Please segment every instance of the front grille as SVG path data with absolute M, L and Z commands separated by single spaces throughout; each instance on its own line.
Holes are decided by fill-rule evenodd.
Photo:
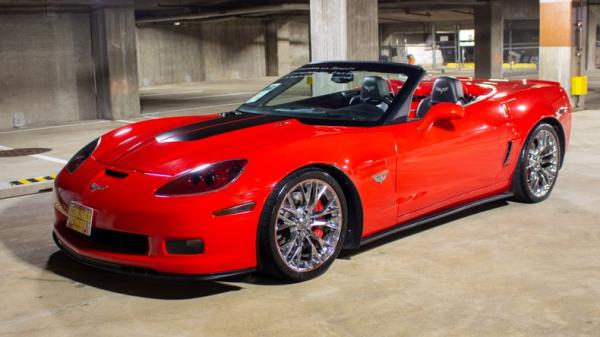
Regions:
M 93 228 L 90 239 L 100 244 L 106 245 L 132 254 L 147 254 L 148 250 L 148 240 L 147 236 L 120 232 L 96 228 Z
M 76 235 L 76 239 L 93 245 L 100 250 L 107 250 L 122 253 L 138 255 L 147 255 L 148 251 L 148 237 L 144 235 L 126 233 L 98 228 L 93 227 L 90 237 L 71 230 L 67 228 L 66 230 L 72 235 Z

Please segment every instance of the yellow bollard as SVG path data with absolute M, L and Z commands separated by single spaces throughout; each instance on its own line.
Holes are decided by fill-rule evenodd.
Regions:
M 587 95 L 588 90 L 587 87 L 587 76 L 575 76 L 571 78 L 571 94 L 575 96 L 582 96 Z

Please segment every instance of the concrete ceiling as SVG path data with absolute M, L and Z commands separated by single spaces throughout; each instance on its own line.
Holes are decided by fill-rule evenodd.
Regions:
M 420 9 L 422 10 L 414 9 L 380 9 L 379 14 L 379 19 L 381 23 L 408 22 L 460 22 L 473 20 L 473 10 L 469 8 L 459 8 L 455 9 L 437 10 Z
M 139 6 L 137 0 L 136 5 L 138 10 L 137 17 L 139 22 L 171 22 L 181 20 L 195 21 L 236 16 L 240 17 L 244 16 L 297 15 L 307 15 L 309 8 L 309 0 L 262 0 L 240 1 L 224 0 L 200 1 L 172 1 L 159 0 L 155 1 L 142 1 L 145 3 Z M 473 7 L 486 3 L 474 0 L 379 0 L 380 23 L 411 22 L 445 22 L 468 21 L 473 20 Z M 164 10 L 171 9 L 169 13 Z
M 46 11 L 75 10 L 88 10 L 93 7 L 100 6 L 123 5 L 134 4 L 136 11 L 136 19 L 141 22 L 201 21 L 231 17 L 260 17 L 276 15 L 308 15 L 309 0 L 160 0 L 0 0 L 0 11 L 27 11 L 42 10 Z M 486 0 L 481 1 L 473 0 L 379 0 L 379 8 L 380 22 L 384 23 L 407 22 L 444 22 L 467 21 L 473 20 L 473 7 L 484 4 Z

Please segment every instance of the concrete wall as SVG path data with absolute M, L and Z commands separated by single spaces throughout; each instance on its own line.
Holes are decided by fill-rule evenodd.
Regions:
M 184 26 L 138 27 L 137 32 L 137 48 L 139 85 L 144 86 L 188 82 L 203 81 L 205 77 L 200 26 L 196 25 Z
M 291 56 L 290 65 L 292 70 L 293 70 L 305 64 L 310 62 L 310 52 L 309 39 L 310 29 L 308 21 L 290 21 L 290 58 Z
M 539 0 L 502 0 L 503 14 L 504 20 L 531 19 L 539 19 L 539 10 L 540 12 Z
M 210 80 L 263 77 L 267 75 L 266 44 L 267 24 L 262 19 L 247 20 L 238 19 L 176 26 L 143 26 L 137 28 L 138 69 L 140 86 L 145 86 Z M 291 70 L 309 62 L 309 27 L 307 21 L 294 20 L 289 23 L 289 61 Z
M 25 113 L 27 125 L 47 124 L 84 119 L 93 119 L 97 117 L 94 90 L 93 62 L 91 52 L 89 14 L 80 13 L 28 14 L 0 14 L 0 129 L 13 128 L 12 113 Z
M 600 55 L 597 48 L 596 43 L 599 37 L 597 35 L 597 25 L 600 24 L 600 5 L 588 5 L 587 22 L 587 44 L 586 67 L 586 71 L 590 74 L 594 73 L 596 74 L 600 73 L 600 69 L 597 68 L 597 65 L 600 65 Z
M 89 13 L 1 13 L 0 21 L 0 129 L 13 128 L 13 113 L 24 113 L 27 126 L 41 125 L 97 118 L 96 93 Z M 265 43 L 266 23 L 260 19 L 246 20 L 239 19 L 190 25 L 141 27 L 137 29 L 137 52 L 139 86 L 210 80 L 262 77 L 266 75 Z M 290 63 L 292 70 L 309 61 L 309 29 L 307 21 L 298 20 L 290 22 Z
M 261 20 L 237 20 L 233 21 L 207 22 L 201 24 L 204 58 L 205 76 L 206 80 L 246 78 L 253 78 L 266 76 L 266 64 L 265 43 L 266 23 Z

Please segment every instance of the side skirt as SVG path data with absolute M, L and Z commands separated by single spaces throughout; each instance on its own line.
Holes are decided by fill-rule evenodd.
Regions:
M 391 228 L 371 235 L 362 239 L 360 245 L 362 246 L 387 236 L 392 235 L 417 226 L 428 223 L 471 208 L 496 201 L 500 200 L 507 199 L 513 196 L 513 192 L 507 192 L 502 194 L 496 195 L 478 200 L 469 203 L 421 217 L 404 223 L 399 224 Z

